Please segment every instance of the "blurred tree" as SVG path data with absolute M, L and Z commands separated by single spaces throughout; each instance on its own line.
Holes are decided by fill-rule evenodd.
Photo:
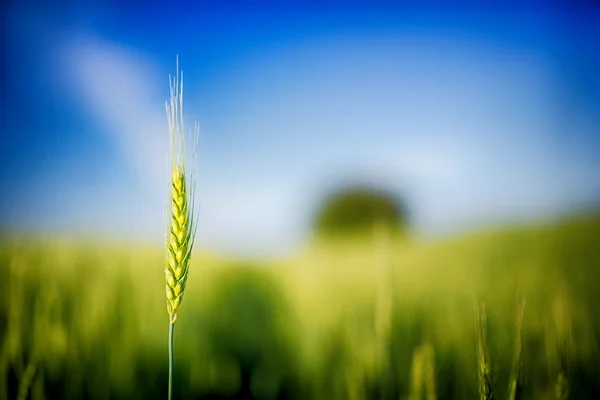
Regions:
M 404 203 L 391 194 L 381 190 L 374 189 L 364 186 L 354 186 L 345 188 L 334 193 L 325 200 L 315 217 L 314 226 L 317 235 L 321 237 L 336 237 L 371 232 L 375 224 L 383 224 L 399 233 L 405 233 L 408 224 L 407 213 Z

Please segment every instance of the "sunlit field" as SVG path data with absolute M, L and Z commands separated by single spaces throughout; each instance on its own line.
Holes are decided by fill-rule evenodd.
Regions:
M 0 400 L 220 400 L 600 400 L 600 1 L 495 2 L 453 1 L 195 1 L 189 2 L 7 1 L 0 6 L 4 30 L 0 118 L 0 367 Z
M 565 394 L 572 399 L 600 399 L 600 268 L 600 218 L 596 215 L 535 227 L 502 228 L 455 238 L 427 242 L 393 236 L 382 228 L 365 237 L 339 242 L 313 242 L 302 251 L 277 260 L 237 260 L 213 254 L 195 254 L 191 262 L 189 282 L 175 333 L 175 398 L 336 399 L 473 399 L 478 397 L 476 304 L 484 303 L 487 311 L 487 341 L 495 398 L 507 398 L 514 353 L 518 304 L 524 298 L 523 341 L 523 399 L 556 399 Z M 0 256 L 0 398 L 67 399 L 136 399 L 165 398 L 167 389 L 167 315 L 164 288 L 164 249 L 81 243 L 65 240 L 14 238 L 7 234 L 3 237 Z

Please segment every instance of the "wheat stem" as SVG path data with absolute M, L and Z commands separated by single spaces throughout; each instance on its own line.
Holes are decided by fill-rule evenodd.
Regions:
M 26 368 L 21 378 L 17 400 L 26 400 L 29 392 L 30 386 L 36 372 L 36 367 L 34 363 L 30 362 Z
M 174 363 L 174 351 L 173 344 L 174 322 L 169 323 L 169 340 L 168 344 L 169 354 L 169 369 L 168 392 L 168 400 L 172 400 L 173 373 Z
M 556 382 L 554 387 L 555 397 L 558 400 L 567 400 L 570 396 L 569 369 L 571 338 L 571 314 L 564 299 L 559 297 L 554 304 L 554 314 L 556 329 L 554 336 L 554 349 L 556 362 L 557 374 Z

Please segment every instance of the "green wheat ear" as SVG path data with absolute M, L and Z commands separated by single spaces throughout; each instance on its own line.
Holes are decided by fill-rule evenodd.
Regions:
M 190 240 L 190 223 L 191 218 L 188 211 L 185 180 L 184 175 L 179 165 L 175 165 L 172 172 L 170 237 L 167 247 L 166 287 L 167 303 L 167 310 L 173 323 L 177 317 L 177 310 L 182 300 L 188 275 L 189 267 L 190 250 L 193 244 Z
M 178 310 L 181 304 L 185 290 L 189 271 L 189 265 L 197 224 L 197 218 L 195 214 L 194 199 L 195 169 L 186 170 L 186 155 L 183 113 L 183 74 L 179 75 L 179 70 L 177 76 L 170 80 L 170 101 L 166 103 L 166 109 L 169 126 L 171 143 L 171 171 L 170 208 L 166 247 L 166 266 L 165 270 L 166 284 L 167 310 L 172 324 L 177 320 Z M 191 155 L 195 157 L 198 129 L 197 124 L 194 131 L 195 139 Z
M 479 383 L 480 400 L 493 400 L 494 396 L 492 382 L 492 377 L 490 364 L 487 345 L 487 321 L 485 303 L 482 301 L 476 305 L 476 317 L 477 339 L 477 357 L 478 361 Z

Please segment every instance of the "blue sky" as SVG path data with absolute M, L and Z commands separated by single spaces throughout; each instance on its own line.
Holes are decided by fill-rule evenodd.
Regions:
M 565 3 L 489 6 L 435 4 L 398 6 L 390 2 L 308 2 L 270 4 L 266 2 L 198 2 L 193 6 L 151 3 L 141 6 L 89 1 L 51 6 L 18 1 L 3 6 L 7 35 L 6 46 L 4 124 L 0 145 L 0 180 L 6 192 L 0 201 L 0 222 L 5 227 L 64 235 L 101 234 L 124 239 L 162 241 L 168 138 L 164 104 L 168 96 L 168 75 L 174 73 L 176 53 L 185 77 L 185 113 L 188 124 L 197 119 L 201 128 L 199 152 L 199 190 L 203 194 L 199 245 L 223 251 L 265 254 L 290 250 L 307 238 L 311 217 L 319 200 L 336 185 L 358 181 L 389 188 L 407 199 L 416 233 L 423 236 L 445 235 L 489 225 L 554 218 L 572 210 L 597 205 L 600 195 L 600 8 Z

